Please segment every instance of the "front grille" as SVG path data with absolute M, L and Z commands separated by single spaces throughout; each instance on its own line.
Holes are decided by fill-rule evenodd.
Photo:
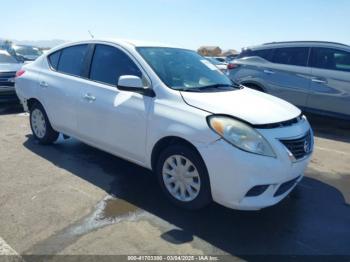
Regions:
M 299 178 L 300 177 L 298 177 L 294 179 L 284 183 L 281 185 L 280 186 L 276 192 L 275 191 L 274 197 L 275 197 L 279 196 L 283 194 L 292 188 L 297 182 Z
M 0 87 L 10 87 L 14 86 L 14 82 L 11 82 L 10 79 L 15 77 L 16 73 L 17 72 L 0 72 Z
M 306 135 L 302 137 L 297 139 L 285 140 L 280 140 L 286 147 L 294 157 L 297 160 L 301 159 L 308 155 L 312 152 L 312 138 L 310 130 Z
M 284 127 L 291 126 L 300 122 L 301 120 L 302 122 L 303 117 L 304 116 L 300 115 L 298 117 L 288 120 L 280 122 L 268 124 L 264 124 L 254 125 L 255 128 L 264 129 L 280 128 Z

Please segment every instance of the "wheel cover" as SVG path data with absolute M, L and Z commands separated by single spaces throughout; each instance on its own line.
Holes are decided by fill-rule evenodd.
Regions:
M 38 109 L 34 109 L 31 115 L 31 119 L 32 127 L 34 133 L 38 138 L 42 138 L 45 136 L 46 132 L 46 123 L 45 118 L 42 112 Z
M 200 191 L 201 183 L 200 177 L 196 167 L 189 159 L 181 155 L 173 155 L 166 159 L 163 165 L 162 174 L 163 181 L 166 188 L 171 195 L 178 200 L 184 202 L 189 202 L 193 200 L 198 196 Z

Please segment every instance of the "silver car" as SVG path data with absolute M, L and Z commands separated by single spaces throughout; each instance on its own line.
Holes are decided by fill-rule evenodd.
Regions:
M 0 102 L 2 102 L 17 101 L 18 99 L 16 95 L 14 86 L 16 73 L 21 67 L 22 65 L 23 64 L 18 61 L 6 51 L 4 50 L 0 50 Z
M 346 119 L 350 119 L 350 46 L 342 44 L 330 42 L 304 41 L 298 41 L 296 42 L 279 42 L 269 43 L 244 49 L 237 59 L 230 65 L 228 74 L 232 80 L 248 87 L 271 94 L 284 99 L 302 108 L 304 111 Z

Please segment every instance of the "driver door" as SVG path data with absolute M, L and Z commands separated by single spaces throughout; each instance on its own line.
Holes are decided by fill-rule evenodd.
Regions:
M 78 129 L 82 140 L 104 150 L 135 162 L 144 163 L 145 159 L 145 149 L 147 134 L 147 122 L 149 110 L 153 102 L 153 98 L 137 93 L 117 90 L 117 82 L 120 76 L 125 75 L 134 75 L 142 78 L 143 75 L 141 71 L 131 58 L 122 50 L 114 46 L 100 44 L 95 45 L 90 68 L 89 80 L 82 86 L 79 104 L 78 117 Z

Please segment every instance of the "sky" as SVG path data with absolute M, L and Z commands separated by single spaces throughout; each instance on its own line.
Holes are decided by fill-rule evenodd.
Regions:
M 0 0 L 1 15 L 0 20 L 0 38 L 4 38 L 20 40 L 43 40 L 60 39 L 72 41 L 90 38 L 88 30 L 92 32 L 96 38 L 111 38 L 134 39 L 165 43 L 193 49 L 203 45 L 217 45 L 224 49 L 232 48 L 239 50 L 243 47 L 274 41 L 301 40 L 319 40 L 332 41 L 350 44 L 350 0 L 215 0 L 66 0 L 54 0 L 10 1 Z

